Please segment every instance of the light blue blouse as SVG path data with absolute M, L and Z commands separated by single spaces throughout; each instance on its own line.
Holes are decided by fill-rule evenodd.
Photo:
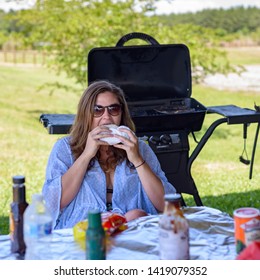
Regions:
M 106 212 L 106 179 L 105 174 L 96 160 L 94 166 L 86 173 L 79 191 L 75 198 L 64 209 L 60 211 L 61 187 L 61 176 L 70 168 L 74 161 L 71 149 L 69 144 L 70 136 L 66 136 L 58 140 L 55 144 L 50 154 L 46 170 L 46 178 L 42 192 L 47 206 L 51 212 L 54 221 L 53 225 L 55 229 L 72 227 L 78 222 L 87 218 L 88 211 L 95 209 L 101 212 Z M 158 212 L 148 197 L 142 185 L 136 170 L 128 167 L 126 160 L 116 167 L 114 175 L 114 180 L 112 202 L 113 208 L 112 212 L 124 214 L 131 209 L 142 209 L 150 214 L 157 214 Z M 160 164 L 156 156 L 150 147 L 143 141 L 139 139 L 139 150 L 143 158 L 153 171 L 161 180 L 164 187 L 165 193 L 172 193 L 176 192 L 175 188 L 168 182 L 164 173 L 161 169 Z

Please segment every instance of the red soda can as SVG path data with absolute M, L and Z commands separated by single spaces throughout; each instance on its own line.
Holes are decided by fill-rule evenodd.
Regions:
M 236 246 L 236 253 L 238 254 L 247 246 L 253 241 L 258 240 L 260 240 L 260 210 L 256 208 L 246 207 L 244 208 L 240 208 L 234 211 L 233 215 L 234 217 L 235 238 Z

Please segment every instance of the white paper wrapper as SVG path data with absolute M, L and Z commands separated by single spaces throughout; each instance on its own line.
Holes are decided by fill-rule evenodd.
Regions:
M 128 127 L 124 126 L 119 126 L 112 124 L 109 125 L 106 125 L 110 130 L 112 134 L 116 134 L 124 137 L 128 139 L 129 139 L 129 137 L 127 133 L 117 130 L 120 128 L 124 128 L 130 130 Z M 117 144 L 121 142 L 120 139 L 113 137 L 107 137 L 103 138 L 101 138 L 99 139 L 106 142 L 110 145 L 114 145 Z

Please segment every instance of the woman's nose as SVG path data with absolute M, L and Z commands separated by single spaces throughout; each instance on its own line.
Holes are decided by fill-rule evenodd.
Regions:
M 108 107 L 107 109 L 106 107 L 103 115 L 103 117 L 109 118 L 110 120 L 111 116 L 108 111 Z

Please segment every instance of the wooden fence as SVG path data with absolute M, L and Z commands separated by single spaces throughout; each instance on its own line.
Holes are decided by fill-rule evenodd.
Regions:
M 36 66 L 45 64 L 47 56 L 45 52 L 41 51 L 29 50 L 16 50 L 12 51 L 8 50 L 2 50 L 4 51 L 0 51 L 0 63 L 4 63 L 21 64 L 29 64 L 34 65 Z

